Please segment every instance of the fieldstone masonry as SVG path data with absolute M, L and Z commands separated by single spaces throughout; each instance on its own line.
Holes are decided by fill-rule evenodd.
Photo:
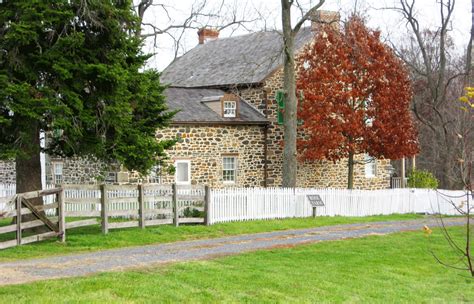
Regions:
M 239 125 L 235 126 L 225 125 L 190 125 L 186 126 L 173 126 L 166 129 L 157 131 L 157 139 L 166 139 L 181 138 L 178 142 L 172 149 L 168 151 L 169 158 L 169 162 L 174 163 L 175 160 L 191 160 L 191 184 L 206 184 L 212 187 L 221 187 L 224 185 L 223 178 L 223 162 L 222 158 L 225 156 L 235 156 L 237 159 L 237 166 L 236 183 L 226 185 L 238 187 L 260 187 L 264 186 L 264 132 L 262 126 L 251 126 Z M 170 175 L 162 175 L 162 183 L 170 183 L 174 182 L 174 176 Z
M 85 158 L 73 157 L 75 158 L 51 158 L 47 156 L 46 159 L 45 169 L 46 173 L 46 184 L 54 184 L 53 169 L 53 164 L 56 162 L 61 162 L 63 166 L 62 173 L 62 177 L 63 183 L 73 184 L 82 183 L 95 183 L 103 181 L 107 178 L 108 172 L 116 172 L 119 165 L 108 165 L 91 157 Z
M 13 161 L 0 161 L 0 183 L 9 184 L 14 184 L 16 179 L 15 166 L 15 162 Z
M 238 95 L 251 104 L 263 114 L 265 115 L 270 122 L 268 129 L 268 186 L 280 186 L 282 181 L 282 156 L 283 126 L 280 126 L 277 122 L 278 107 L 275 100 L 276 92 L 282 89 L 283 83 L 283 70 L 280 68 L 273 73 L 260 85 L 234 88 L 233 92 Z M 298 167 L 297 186 L 302 187 L 326 187 L 343 188 L 347 187 L 347 160 L 342 160 L 335 163 L 326 161 L 308 162 L 300 162 Z M 355 165 L 354 170 L 354 188 L 369 189 L 375 189 L 388 188 L 390 185 L 390 172 L 391 166 L 389 160 L 377 160 L 377 170 L 375 177 L 365 178 L 365 167 L 363 164 Z M 357 156 L 356 160 L 362 161 L 363 156 Z

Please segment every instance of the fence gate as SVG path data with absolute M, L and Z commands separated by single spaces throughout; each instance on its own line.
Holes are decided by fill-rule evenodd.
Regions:
M 5 213 L 0 214 L 0 218 L 4 223 L 8 221 L 11 223 L 5 226 L 0 226 L 0 249 L 36 242 L 50 238 L 59 237 L 63 243 L 65 239 L 64 200 L 63 193 L 63 189 L 59 188 L 23 193 L 15 195 L 11 202 L 13 208 Z M 25 233 L 26 229 L 46 227 L 48 232 L 31 232 Z M 37 205 L 32 203 L 33 198 L 43 200 L 43 204 Z M 53 209 L 55 216 L 47 216 L 45 210 Z M 54 202 L 50 204 L 44 204 L 48 199 L 53 199 Z M 13 240 L 12 233 L 16 236 Z M 32 215 L 27 218 L 24 215 Z

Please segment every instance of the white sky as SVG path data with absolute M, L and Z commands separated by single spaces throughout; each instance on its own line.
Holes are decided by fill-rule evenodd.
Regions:
M 359 11 L 367 17 L 369 27 L 381 29 L 383 36 L 395 41 L 406 35 L 406 26 L 397 13 L 381 8 L 393 6 L 398 0 L 327 0 L 321 9 L 339 11 L 343 20 L 353 10 L 356 3 Z M 258 12 L 265 14 L 265 23 L 261 21 L 246 25 L 248 29 L 226 29 L 221 32 L 219 38 L 244 34 L 250 31 L 258 31 L 264 29 L 281 29 L 281 21 L 280 0 L 225 0 L 227 10 L 232 11 L 236 7 L 236 11 L 240 14 L 239 18 L 252 19 L 257 16 Z M 192 6 L 199 0 L 162 0 L 157 2 L 167 4 L 168 16 L 159 6 L 147 12 L 145 21 L 160 26 L 172 23 L 181 23 L 188 16 Z M 452 19 L 452 29 L 450 33 L 461 52 L 465 49 L 468 41 L 471 24 L 471 5 L 470 0 L 456 0 L 454 15 Z M 174 47 L 173 40 L 166 35 L 159 35 L 156 42 L 158 47 L 154 47 L 153 39 L 149 39 L 145 51 L 157 54 L 150 60 L 148 67 L 163 70 L 174 59 Z M 418 13 L 421 27 L 435 27 L 439 18 L 439 9 L 437 5 L 437 0 L 417 0 L 416 8 Z M 182 51 L 191 50 L 198 42 L 196 30 L 190 29 L 183 35 Z M 299 0 L 303 7 L 308 8 L 318 2 L 317 0 Z M 208 4 L 211 8 L 219 6 L 223 0 L 208 0 Z M 301 13 L 295 10 L 292 15 L 295 21 Z M 222 17 L 218 20 L 212 19 L 213 24 L 218 24 Z

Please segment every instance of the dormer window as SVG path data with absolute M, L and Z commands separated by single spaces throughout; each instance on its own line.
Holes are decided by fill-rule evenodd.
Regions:
M 237 103 L 236 101 L 232 101 L 224 100 L 223 103 L 223 117 L 231 118 L 235 118 L 236 116 L 237 107 Z

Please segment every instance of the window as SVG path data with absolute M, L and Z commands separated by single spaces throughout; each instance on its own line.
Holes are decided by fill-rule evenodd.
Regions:
M 148 177 L 148 182 L 151 183 L 156 183 L 160 184 L 161 182 L 161 166 L 159 165 L 155 165 L 157 166 L 153 166 Z
M 224 101 L 223 104 L 223 117 L 236 117 L 236 113 L 237 105 L 236 101 Z
M 105 182 L 108 183 L 113 183 L 117 182 L 117 173 L 115 172 L 107 172 L 105 178 Z
M 376 175 L 376 159 L 367 154 L 366 153 L 364 158 L 365 168 L 365 176 L 368 178 L 375 177 Z
M 175 161 L 175 178 L 176 184 L 187 185 L 191 184 L 191 162 L 188 160 L 179 160 Z
M 63 183 L 63 163 L 61 162 L 54 162 L 53 165 L 53 183 L 58 185 Z
M 237 162 L 236 157 L 228 156 L 224 157 L 223 158 L 223 182 L 226 183 L 235 183 L 236 181 L 236 176 Z

